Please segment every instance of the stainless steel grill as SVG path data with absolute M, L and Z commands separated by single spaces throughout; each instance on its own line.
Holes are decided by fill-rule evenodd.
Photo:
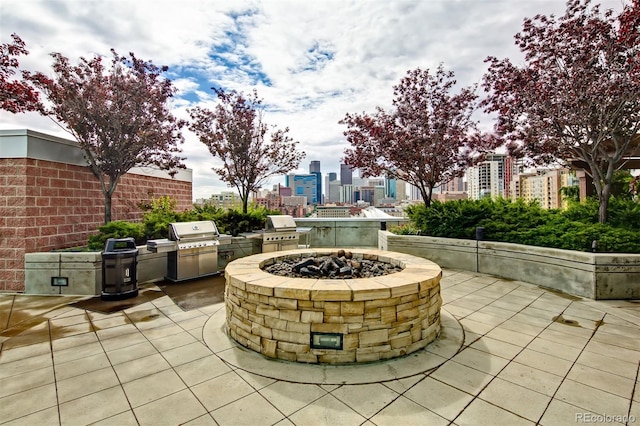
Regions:
M 297 249 L 299 241 L 299 234 L 297 231 L 296 224 L 292 216 L 286 215 L 268 215 L 266 221 L 265 229 L 262 235 L 263 240 L 262 251 L 264 253 L 284 250 Z
M 214 221 L 195 221 L 189 222 L 170 223 L 169 228 L 169 239 L 148 240 L 147 247 L 151 252 L 167 252 L 167 279 L 174 281 L 180 281 L 214 274 L 218 272 L 218 265 L 217 261 L 219 240 L 220 235 Z

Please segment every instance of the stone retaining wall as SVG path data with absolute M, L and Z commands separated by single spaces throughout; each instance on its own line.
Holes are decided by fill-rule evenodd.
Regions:
M 403 266 L 403 271 L 388 275 L 364 279 L 314 279 L 281 277 L 264 272 L 261 268 L 287 256 L 319 256 L 331 254 L 331 249 L 303 249 L 275 253 L 259 254 L 230 262 L 225 271 L 227 282 L 225 300 L 229 335 L 240 344 L 271 358 L 308 363 L 326 363 L 335 364 L 376 361 L 402 356 L 423 348 L 437 337 L 440 329 L 440 288 L 441 268 L 432 262 L 409 255 L 376 250 L 352 249 L 354 259 L 370 259 Z M 342 336 L 342 350 L 311 348 L 312 333 L 333 333 Z

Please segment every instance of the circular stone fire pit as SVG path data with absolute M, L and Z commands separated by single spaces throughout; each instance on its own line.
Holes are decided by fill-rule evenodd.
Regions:
M 254 255 L 235 260 L 225 267 L 227 285 L 225 291 L 226 323 L 229 335 L 239 344 L 271 358 L 307 363 L 325 363 L 330 364 L 359 363 L 390 359 L 411 353 L 423 348 L 437 337 L 440 329 L 440 287 L 441 269 L 436 263 L 415 256 L 379 250 L 351 249 L 352 259 L 381 262 L 402 268 L 399 272 L 367 278 L 302 278 L 273 275 L 262 269 L 289 258 L 330 256 L 338 251 L 330 249 L 303 249 Z

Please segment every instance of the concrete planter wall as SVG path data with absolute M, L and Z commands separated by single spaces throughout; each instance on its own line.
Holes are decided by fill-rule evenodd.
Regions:
M 102 290 L 102 257 L 100 252 L 47 252 L 45 253 L 29 253 L 25 255 L 25 294 L 59 295 L 100 295 Z M 167 253 L 150 253 L 145 246 L 139 246 L 137 273 L 138 283 L 162 281 L 167 272 Z M 232 238 L 230 244 L 219 245 L 218 256 L 218 268 L 222 271 L 227 263 L 238 258 L 261 253 L 261 240 L 240 238 Z M 52 286 L 52 277 L 68 277 L 68 286 Z
M 640 255 L 624 254 L 589 253 L 505 243 L 428 237 L 395 235 L 386 231 L 378 231 L 378 245 L 380 249 L 416 255 L 433 261 L 442 267 L 484 273 L 535 284 L 577 296 L 595 299 L 640 299 Z
M 377 230 L 384 229 L 410 222 L 405 218 L 394 218 L 357 218 L 353 219 L 345 218 L 337 218 L 333 219 L 323 218 L 295 218 L 296 226 L 304 228 L 312 228 L 309 233 L 301 236 L 300 244 L 305 244 L 308 240 L 308 245 L 313 248 L 356 247 L 376 247 L 378 243 Z

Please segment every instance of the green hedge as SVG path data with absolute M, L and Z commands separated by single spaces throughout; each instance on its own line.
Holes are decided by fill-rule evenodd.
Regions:
M 155 239 L 168 238 L 169 228 L 170 223 L 180 222 L 210 220 L 214 221 L 220 233 L 235 236 L 241 233 L 264 228 L 267 215 L 280 214 L 279 212 L 268 210 L 262 207 L 252 207 L 246 214 L 236 210 L 226 210 L 209 205 L 197 206 L 190 210 L 182 212 L 176 212 L 176 202 L 169 197 L 161 197 L 142 207 L 144 211 L 142 223 L 134 223 L 122 221 L 114 221 L 100 227 L 98 234 L 90 236 L 88 247 L 92 250 L 103 250 L 107 238 L 120 238 L 133 237 L 138 245 L 144 245 L 148 239 Z
M 512 202 L 504 199 L 460 200 L 445 202 L 435 202 L 428 208 L 423 205 L 412 206 L 407 210 L 413 225 L 391 230 L 400 234 L 414 234 L 438 237 L 465 239 L 475 239 L 476 227 L 484 227 L 485 240 L 584 251 L 592 251 L 592 241 L 597 240 L 597 250 L 603 252 L 640 253 L 640 204 L 631 200 L 620 197 L 612 197 L 609 210 L 609 221 L 606 225 L 598 223 L 598 203 L 594 200 L 589 200 L 583 203 L 572 203 L 567 210 L 543 209 L 536 203 L 528 203 L 521 200 Z

